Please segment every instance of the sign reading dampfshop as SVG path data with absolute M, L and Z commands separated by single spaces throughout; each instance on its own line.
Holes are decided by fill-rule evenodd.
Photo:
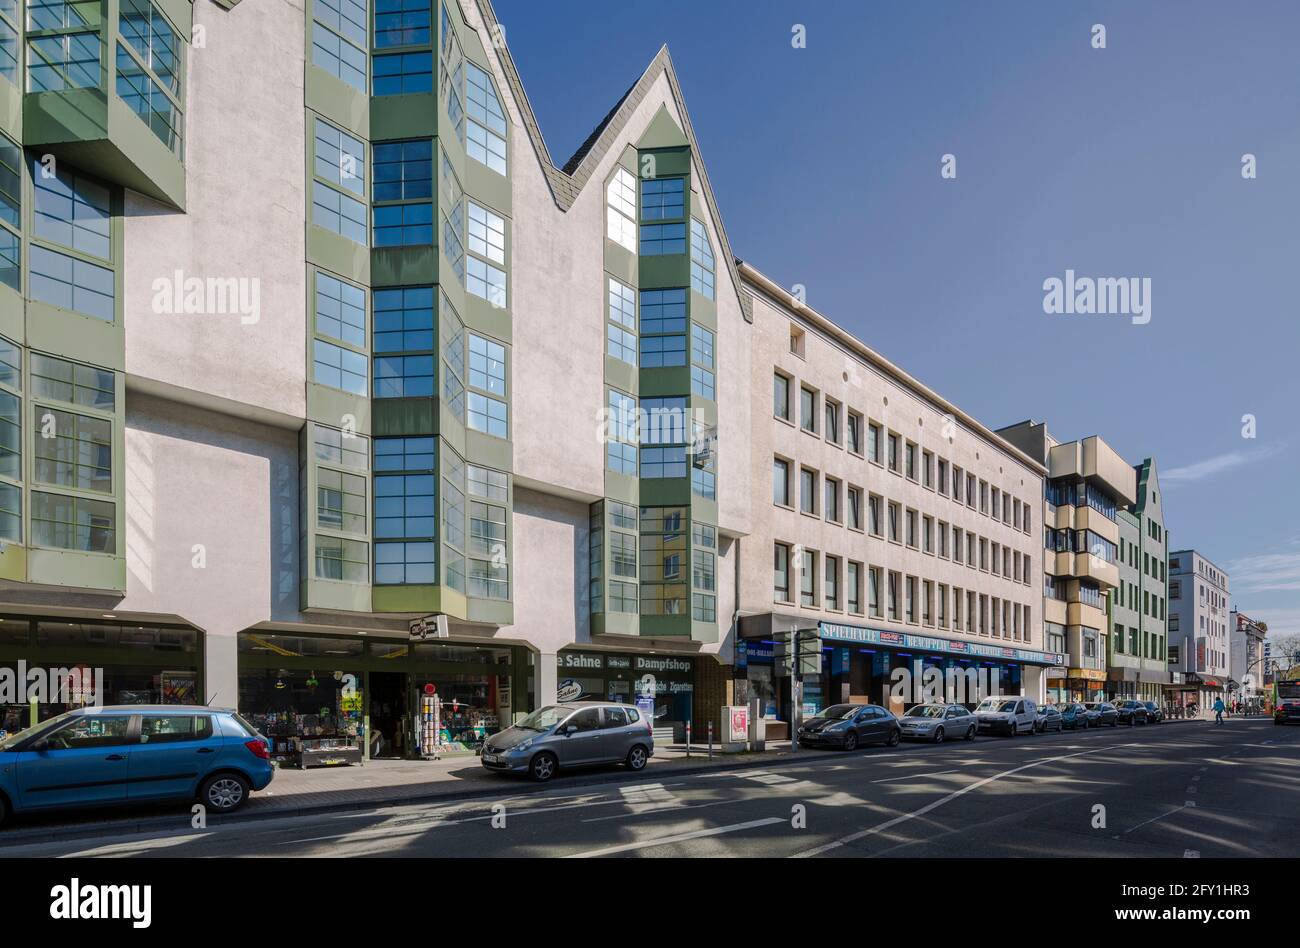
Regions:
M 695 668 L 691 659 L 673 656 L 563 651 L 556 656 L 559 669 L 569 672 L 600 672 L 650 674 L 661 676 L 691 676 Z
M 1065 665 L 1065 655 L 1028 649 L 949 639 L 932 636 L 910 634 L 862 627 L 819 622 L 818 631 L 821 639 L 881 645 L 943 653 L 1051 666 Z

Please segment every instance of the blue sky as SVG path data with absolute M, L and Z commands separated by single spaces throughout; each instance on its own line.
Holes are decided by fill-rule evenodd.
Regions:
M 1064 441 L 1098 433 L 1133 463 L 1154 455 L 1163 474 L 1168 525 L 1175 548 L 1194 546 L 1231 573 L 1234 606 L 1271 622 L 1272 634 L 1300 633 L 1300 365 L 1297 279 L 1300 269 L 1300 80 L 1293 44 L 1300 33 L 1300 3 L 1278 2 L 1005 2 L 820 0 L 810 3 L 662 0 L 654 4 L 495 0 L 495 6 L 552 155 L 562 164 L 664 44 L 668 43 L 734 251 L 784 285 L 806 285 L 809 303 L 992 427 L 1034 417 Z M 1113 316 L 1048 316 L 1043 311 L 1043 281 L 1071 269 L 1081 276 L 1151 278 L 1151 321 L 1144 326 Z M 956 155 L 957 179 L 940 178 L 941 156 Z M 1242 179 L 1245 153 L 1256 155 L 1258 178 Z M 807 48 L 791 47 L 792 25 L 806 26 Z M 1091 47 L 1094 23 L 1106 27 L 1106 49 Z M 1242 438 L 1245 414 L 1256 417 L 1256 438 Z

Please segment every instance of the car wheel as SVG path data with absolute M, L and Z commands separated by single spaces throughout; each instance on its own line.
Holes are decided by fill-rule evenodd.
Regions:
M 887 741 L 887 746 L 894 747 L 900 743 L 901 739 L 901 729 L 895 728 L 891 733 Z
M 640 771 L 645 767 L 648 759 L 646 749 L 643 745 L 634 745 L 629 751 L 625 763 L 628 768 L 633 771 Z
M 967 730 L 965 737 L 966 741 L 973 741 L 976 736 L 977 729 L 974 725 Z
M 1017 736 L 1018 728 L 1017 724 L 1013 721 L 1010 726 L 1008 730 L 1008 737 L 1013 738 Z
M 943 742 L 945 738 L 944 728 L 941 726 L 937 726 L 933 734 L 932 739 L 933 743 L 938 744 Z
M 844 739 L 843 750 L 849 752 L 856 750 L 858 745 L 858 738 L 855 732 L 850 731 Z
M 232 773 L 219 773 L 209 778 L 204 782 L 200 794 L 200 802 L 209 809 L 218 813 L 229 813 L 240 808 L 249 798 L 250 782 L 240 774 Z
M 533 757 L 529 766 L 529 775 L 534 781 L 541 782 L 549 781 L 554 775 L 558 767 L 558 760 L 552 753 L 544 752 Z

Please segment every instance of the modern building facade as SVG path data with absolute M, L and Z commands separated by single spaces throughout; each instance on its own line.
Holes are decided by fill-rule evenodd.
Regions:
M 801 706 L 869 696 L 916 656 L 951 670 L 995 672 L 1001 690 L 1038 695 L 1084 627 L 1101 632 L 1102 585 L 1115 586 L 1113 558 L 1045 561 L 1037 532 L 1048 467 L 1090 496 L 1132 503 L 1132 490 L 1093 441 L 1077 445 L 1074 472 L 1056 453 L 992 431 L 734 257 L 666 47 L 564 164 L 552 161 L 489 0 L 309 0 L 301 5 L 209 0 L 0 1 L 0 589 L 0 662 L 105 668 L 106 702 L 203 702 L 240 708 L 288 755 L 308 744 L 412 755 L 430 742 L 471 746 L 518 714 L 559 697 L 649 698 L 661 723 L 704 722 L 727 702 L 758 696 L 778 719 L 795 711 L 773 643 L 796 627 L 822 640 Z M 1040 573 L 1093 585 L 1051 612 L 1058 631 L 1045 637 Z M 1057 514 L 1045 526 L 1116 540 L 1112 514 Z M 54 700 L 0 709 L 9 728 L 60 709 Z M 446 637 L 412 636 L 412 622 L 445 615 Z
M 1111 620 L 1108 661 L 1107 695 L 1112 698 L 1138 698 L 1163 704 L 1166 686 L 1170 680 L 1167 661 L 1167 536 L 1155 461 L 1149 458 L 1136 467 L 1137 502 L 1116 512 L 1119 531 L 1119 584 L 1111 590 L 1109 603 Z
M 818 639 L 823 661 L 804 675 L 802 713 L 839 701 L 882 701 L 895 672 L 921 661 L 947 672 L 996 671 L 1002 692 L 1042 696 L 1046 671 L 1061 659 L 1042 640 L 1038 514 L 1044 467 L 749 266 L 742 264 L 742 281 L 754 296 L 751 352 L 753 424 L 750 440 L 754 484 L 770 481 L 770 496 L 758 498 L 742 564 L 740 642 L 736 665 L 737 699 L 760 698 L 767 714 L 791 720 L 791 670 L 779 660 L 780 647 L 796 629 Z M 771 573 L 754 567 L 755 561 L 771 562 Z
M 1048 696 L 1056 700 L 1102 701 L 1106 693 L 1110 622 L 1108 607 L 1110 594 L 1120 583 L 1118 510 L 1137 501 L 1137 474 L 1103 439 L 1094 436 L 1062 444 L 1052 437 L 1045 424 L 1028 421 L 1000 429 L 997 433 L 1035 459 L 1041 459 L 1047 470 L 1042 517 L 1044 532 L 1044 631 L 1048 649 L 1068 654 L 1068 665 L 1055 669 L 1047 685 Z
M 1178 672 L 1181 682 L 1177 693 L 1183 702 L 1194 702 L 1203 710 L 1211 706 L 1214 700 L 1232 689 L 1229 671 L 1230 650 L 1229 633 L 1229 577 L 1210 560 L 1195 550 L 1186 549 L 1169 552 L 1169 663 L 1171 672 Z

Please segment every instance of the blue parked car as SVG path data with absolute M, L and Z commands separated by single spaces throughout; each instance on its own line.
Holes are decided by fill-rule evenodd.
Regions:
M 228 813 L 245 804 L 252 790 L 263 790 L 274 778 L 267 741 L 234 711 L 197 706 L 141 706 L 91 707 L 71 710 L 0 741 L 0 824 L 13 812 L 174 799 L 197 799 L 212 812 Z
M 1088 710 L 1083 704 L 1076 702 L 1071 702 L 1058 705 L 1057 708 L 1060 713 L 1062 727 L 1070 729 L 1087 729 L 1093 725 Z

